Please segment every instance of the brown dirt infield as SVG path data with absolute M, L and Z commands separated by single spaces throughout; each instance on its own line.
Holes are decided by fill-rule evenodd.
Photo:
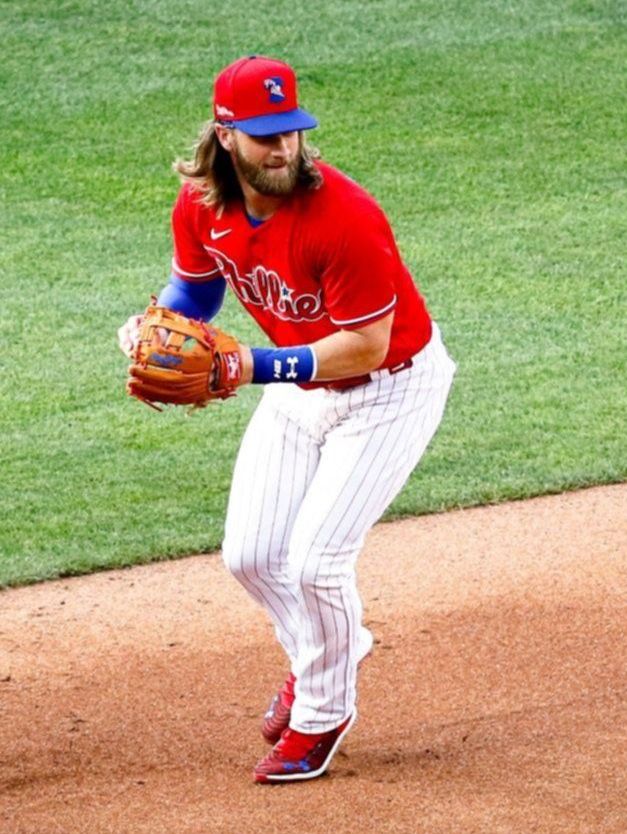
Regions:
M 376 526 L 358 565 L 366 616 L 378 639 L 374 654 L 360 672 L 360 718 L 325 777 L 312 782 L 265 788 L 251 783 L 251 766 L 267 749 L 258 734 L 259 719 L 286 669 L 267 620 L 228 574 L 216 554 L 6 591 L 0 594 L 0 831 L 4 834 L 184 834 L 410 832 L 421 834 L 525 834 L 529 832 L 624 834 L 627 830 L 627 558 L 627 484 L 427 517 Z

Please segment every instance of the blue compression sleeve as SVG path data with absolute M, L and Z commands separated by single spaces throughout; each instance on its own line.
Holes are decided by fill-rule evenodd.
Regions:
M 252 348 L 253 366 L 253 383 L 264 384 L 274 382 L 306 382 L 314 379 L 317 369 L 317 363 L 315 353 L 309 345 L 284 348 Z
M 194 283 L 183 280 L 171 274 L 170 282 L 160 293 L 157 303 L 191 318 L 205 320 L 212 320 L 222 307 L 226 288 L 226 280 L 220 277 L 207 281 Z

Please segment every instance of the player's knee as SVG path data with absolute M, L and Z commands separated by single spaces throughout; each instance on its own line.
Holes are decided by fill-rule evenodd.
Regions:
M 353 554 L 343 554 L 335 552 L 331 552 L 311 547 L 306 555 L 299 561 L 300 567 L 296 578 L 301 588 L 305 593 L 325 590 L 340 589 L 354 582 L 355 576 Z
M 229 571 L 240 583 L 245 584 L 259 585 L 272 578 L 271 573 L 266 562 L 254 548 L 248 548 L 231 544 L 228 540 L 224 540 L 222 551 L 222 557 L 225 565 Z
M 233 576 L 240 581 L 246 577 L 246 567 L 245 552 L 239 547 L 235 546 L 229 540 L 225 539 L 222 549 L 222 558 L 226 567 Z

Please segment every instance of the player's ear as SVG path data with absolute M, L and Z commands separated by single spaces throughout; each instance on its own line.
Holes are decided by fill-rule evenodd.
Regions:
M 222 125 L 216 124 L 215 129 L 216 136 L 221 146 L 228 152 L 232 151 L 234 141 L 233 130 Z

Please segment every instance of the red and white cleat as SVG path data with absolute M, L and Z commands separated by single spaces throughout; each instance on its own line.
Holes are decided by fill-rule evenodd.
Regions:
M 270 752 L 258 762 L 254 770 L 254 781 L 260 783 L 275 783 L 304 780 L 315 778 L 324 773 L 346 734 L 352 726 L 356 718 L 356 711 L 338 727 L 330 731 L 319 734 L 304 734 L 288 727 Z
M 273 698 L 267 711 L 264 716 L 263 722 L 261 728 L 261 733 L 265 740 L 272 744 L 276 744 L 279 740 L 283 732 L 288 728 L 291 714 L 291 708 L 295 699 L 294 690 L 294 686 L 296 679 L 291 672 L 282 686 Z

